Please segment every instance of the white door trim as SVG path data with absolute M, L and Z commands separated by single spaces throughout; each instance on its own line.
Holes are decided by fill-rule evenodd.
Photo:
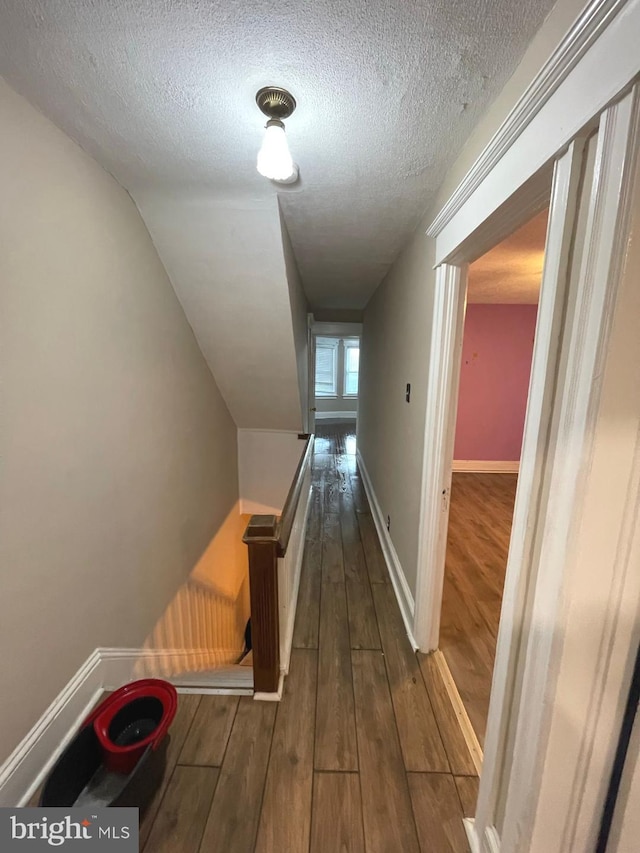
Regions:
M 561 321 L 557 308 L 565 298 L 564 288 L 549 289 L 552 259 L 558 283 L 567 264 L 581 142 L 571 142 L 597 127 L 600 113 L 622 97 L 640 71 L 637 34 L 640 30 L 640 0 L 592 0 L 472 169 L 427 231 L 436 239 L 435 264 L 457 265 L 472 261 L 524 220 L 541 203 L 537 180 L 555 159 L 553 211 L 550 219 L 545 273 L 547 282 L 537 330 L 525 438 L 514 524 L 525 525 L 517 547 L 512 542 L 509 565 L 528 560 L 538 568 L 545 530 L 549 535 L 554 528 L 545 512 L 549 504 L 549 483 L 554 476 L 553 461 L 559 459 L 558 422 L 570 396 L 596 403 L 599 375 L 587 352 L 574 341 L 576 352 L 571 360 L 557 350 Z M 558 646 L 536 648 L 536 632 L 529 632 L 537 584 L 527 591 L 524 577 L 511 569 L 505 593 L 476 818 L 467 827 L 474 850 L 512 853 L 549 848 L 531 846 L 532 808 L 542 784 L 539 764 L 527 771 L 527 761 L 545 749 L 548 719 L 545 714 L 553 704 L 554 674 L 561 643 L 554 630 Z M 439 586 L 437 577 L 420 578 L 427 555 L 437 555 L 438 527 L 446 468 L 433 447 L 426 447 L 422 473 L 436 476 L 430 507 L 424 493 L 431 494 L 423 479 L 423 526 L 420 533 L 415 635 L 426 648 L 432 642 L 434 605 L 424 597 Z M 588 709 L 591 716 L 579 760 L 575 756 L 559 770 L 562 779 L 581 778 L 582 792 L 590 792 L 589 805 L 574 813 L 580 792 L 572 785 L 567 819 L 573 820 L 572 839 L 584 837 L 591 830 L 607 758 L 600 757 L 599 767 L 590 757 L 597 731 L 601 734 L 603 699 Z M 587 312 L 583 334 L 596 334 L 602 348 L 607 335 L 603 305 L 595 302 Z M 443 451 L 442 421 L 451 415 L 426 411 L 426 442 Z M 431 365 L 428 406 L 444 399 L 446 366 Z M 602 257 L 623 253 L 612 234 L 600 229 L 592 249 Z M 510 793 L 509 810 L 501 816 L 502 843 L 495 828 L 497 795 L 501 789 Z M 573 415 L 571 441 L 588 451 L 587 426 Z M 603 650 L 612 653 L 611 627 L 618 615 L 611 608 L 601 629 Z M 433 335 L 445 341 L 446 333 L 438 328 L 444 314 L 443 298 L 436 290 Z M 621 110 L 616 107 L 618 132 L 611 134 L 613 114 L 609 112 L 607 149 L 615 160 L 612 135 L 621 139 Z M 562 535 L 555 517 L 558 552 L 548 551 L 561 578 L 567 568 L 559 558 Z M 562 494 L 565 517 L 559 520 L 567 537 L 570 514 L 578 510 L 568 502 L 568 484 Z M 607 683 L 621 688 L 624 674 L 619 666 Z M 546 467 L 534 459 L 533 449 L 552 460 Z M 607 661 L 593 660 L 602 680 Z M 526 666 L 528 671 L 524 703 L 519 703 Z M 549 424 L 552 410 L 556 419 L 553 429 L 540 429 L 540 423 Z M 628 531 L 621 535 L 620 548 L 630 547 Z M 556 370 L 562 357 L 562 383 L 556 384 Z M 571 842 L 563 852 L 587 849 Z M 630 626 L 616 626 L 628 641 Z M 629 174 L 625 163 L 618 160 L 620 175 Z M 518 736 L 518 752 L 512 754 L 514 731 Z M 536 503 L 537 511 L 531 519 L 527 504 Z M 572 468 L 567 462 L 561 470 L 569 477 Z M 514 756 L 505 769 L 504 755 Z M 437 273 L 441 288 L 445 269 Z M 592 695 L 602 697 L 601 684 Z M 549 579 L 549 568 L 540 576 Z M 625 198 L 617 199 L 623 209 Z
M 635 89 L 606 110 L 601 116 L 583 265 L 568 294 L 568 269 L 583 154 L 583 139 L 576 140 L 556 162 L 545 262 L 518 488 L 476 818 L 467 827 L 476 850 L 500 849 L 505 853 L 528 850 L 562 853 L 586 849 L 584 840 L 593 838 L 610 757 L 601 740 L 614 737 L 615 696 L 624 694 L 627 672 L 620 664 L 612 675 L 608 665 L 614 641 L 620 656 L 633 639 L 634 626 L 621 617 L 624 599 L 621 583 L 629 583 L 628 559 L 607 567 L 617 593 L 594 616 L 589 628 L 603 637 L 599 652 L 589 664 L 593 672 L 593 698 L 586 710 L 580 749 L 557 747 L 550 760 L 547 748 L 563 645 L 571 625 L 565 621 L 563 593 L 570 599 L 576 528 L 585 494 L 604 362 L 624 253 L 632 169 L 638 140 L 638 96 Z M 560 810 L 563 827 L 553 847 L 537 845 L 531 835 L 546 818 L 536 812 L 539 796 L 549 781 L 549 760 L 556 764 L 556 778 L 567 778 L 566 802 Z M 446 460 L 429 459 L 424 469 L 438 486 L 426 491 L 424 537 L 431 535 L 431 544 L 421 552 L 438 560 L 442 535 L 433 522 L 444 517 L 440 505 L 442 486 L 447 477 Z M 440 396 L 430 387 L 427 417 L 433 431 L 426 436 L 443 452 L 448 443 L 440 432 L 450 423 L 445 412 L 436 417 L 435 406 L 446 398 L 446 366 L 438 365 Z M 638 509 L 638 472 L 630 464 L 628 500 L 621 513 L 618 552 L 628 555 L 633 543 L 633 526 L 628 520 Z M 434 340 L 446 341 L 452 370 L 454 347 L 449 339 L 454 322 L 436 290 L 435 326 L 446 316 L 450 330 L 434 329 Z M 502 840 L 494 828 L 498 791 L 506 791 Z M 421 590 L 436 590 L 440 584 L 439 563 L 425 577 Z M 455 279 L 451 266 L 439 273 L 439 284 Z M 610 705 L 603 721 L 605 684 Z M 472 251 L 472 242 L 466 237 L 466 251 Z M 589 807 L 582 802 L 589 793 Z
M 465 305 L 466 267 L 443 264 L 437 267 L 434 298 L 434 320 L 429 358 L 429 369 L 422 479 L 421 516 L 414 622 L 414 636 L 420 651 L 429 652 L 438 648 L 451 478 L 451 468 L 457 404 L 457 390 L 461 355 Z
M 566 780 L 564 787 L 553 786 L 547 798 L 560 817 L 562 831 L 545 835 L 544 853 L 563 853 L 594 848 L 604 793 L 603 780 L 609 776 L 617 736 L 615 707 L 619 714 L 628 689 L 626 668 L 611 667 L 613 644 L 618 642 L 622 658 L 636 648 L 638 628 L 625 612 L 624 584 L 637 598 L 639 586 L 629 564 L 635 533 L 632 519 L 637 518 L 640 459 L 637 442 L 633 449 L 631 464 L 624 466 L 623 496 L 606 522 L 614 532 L 616 558 L 600 567 L 600 583 L 604 580 L 602 606 L 589 615 L 589 634 L 602 638 L 595 653 L 586 663 L 589 700 L 580 710 L 579 749 L 573 749 L 572 738 L 556 739 L 554 748 L 548 748 L 555 699 L 564 688 L 559 678 L 562 658 L 584 629 L 583 614 L 567 612 L 585 578 L 577 568 L 580 522 L 592 472 L 595 429 L 616 301 L 623 271 L 639 133 L 639 98 L 637 87 L 605 111 L 601 118 L 584 253 L 575 298 L 562 387 L 554 409 L 553 437 L 549 449 L 549 496 L 541 508 L 536 561 L 537 583 L 522 679 L 522 693 L 531 699 L 518 715 L 511 776 L 508 780 L 503 850 L 517 850 L 522 836 L 530 837 L 546 818 L 535 811 L 543 772 Z M 605 708 L 604 697 L 609 695 L 614 711 Z M 553 631 L 534 630 L 541 625 L 555 626 Z
M 307 411 L 305 421 L 304 419 L 305 431 L 309 434 L 314 434 L 316 426 L 315 378 L 315 361 L 316 357 L 315 338 L 313 327 L 314 322 L 312 313 L 307 313 L 307 345 L 308 367 L 308 378 Z
M 442 264 L 436 268 L 436 276 L 426 412 L 422 488 L 422 502 L 414 635 L 422 651 L 429 652 L 438 648 L 449 505 L 466 294 L 466 265 Z M 541 448 L 537 437 L 541 414 L 548 414 L 549 400 L 542 394 L 556 363 L 549 359 L 549 348 L 557 342 L 564 289 L 557 295 L 556 282 L 566 269 L 573 218 L 567 218 L 568 204 L 574 204 L 577 196 L 583 143 L 575 141 L 557 163 L 552 191 L 547 186 L 548 170 L 541 170 L 536 182 L 535 197 L 539 199 L 552 196 L 550 218 L 555 223 L 553 236 L 548 235 L 543 276 L 544 300 L 541 296 L 532 364 L 530 395 L 533 394 L 534 413 L 528 411 L 520 465 L 524 466 L 518 492 L 526 495 L 520 515 L 522 525 L 526 526 L 531 497 L 530 486 L 534 473 L 528 470 L 539 460 Z M 504 219 L 520 220 L 522 208 L 529 210 L 530 181 L 526 194 L 516 194 L 504 211 L 494 215 L 476 236 L 465 241 L 465 250 L 469 257 L 476 256 L 489 246 L 494 235 L 502 234 Z M 519 531 L 517 505 L 513 532 Z M 533 439 L 535 443 L 526 458 L 527 448 Z
M 552 187 L 543 272 L 533 354 L 521 459 L 497 645 L 485 749 L 482 789 L 478 798 L 476 827 L 483 831 L 492 824 L 511 714 L 517 712 L 518 698 L 513 694 L 520 649 L 520 637 L 526 630 L 525 621 L 526 603 L 535 543 L 535 508 L 543 491 L 544 461 L 549 439 L 549 424 L 557 369 L 563 310 L 566 299 L 569 260 L 582 167 L 584 140 L 575 141 L 556 162 Z

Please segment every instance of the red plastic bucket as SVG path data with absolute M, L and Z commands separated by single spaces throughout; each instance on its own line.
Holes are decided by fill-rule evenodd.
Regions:
M 166 735 L 177 711 L 177 693 L 173 685 L 159 679 L 143 679 L 128 684 L 116 691 L 95 709 L 84 724 L 93 726 L 103 753 L 103 762 L 109 771 L 125 774 L 130 774 L 148 747 L 156 750 Z

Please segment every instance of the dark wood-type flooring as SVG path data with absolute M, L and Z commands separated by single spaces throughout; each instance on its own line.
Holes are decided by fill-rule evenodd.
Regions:
M 517 483 L 517 474 L 467 473 L 454 473 L 452 486 L 440 638 L 440 645 L 480 744 L 484 743 L 502 597 Z
M 475 770 L 437 670 L 430 658 L 413 654 L 404 629 L 355 460 L 355 436 L 347 426 L 329 425 L 319 428 L 313 463 L 313 489 L 290 671 L 281 703 L 257 702 L 248 697 L 180 695 L 179 711 L 172 729 L 166 778 L 140 828 L 144 853 L 364 853 L 456 853 L 469 850 L 461 817 L 473 814 L 477 784 Z

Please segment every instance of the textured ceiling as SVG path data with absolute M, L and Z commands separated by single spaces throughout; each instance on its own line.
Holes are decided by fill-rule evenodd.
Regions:
M 467 298 L 469 303 L 538 304 L 543 267 L 548 209 L 539 214 L 472 264 L 469 269 L 468 291 Z
M 363 308 L 429 204 L 446 169 L 474 125 L 508 77 L 553 2 L 549 0 L 184 0 L 4 0 L 0 4 L 0 73 L 107 168 L 135 197 L 146 192 L 201 196 L 264 197 L 276 190 L 255 171 L 255 157 L 261 141 L 263 120 L 253 101 L 256 90 L 266 84 L 282 85 L 292 90 L 300 106 L 286 125 L 292 152 L 302 171 L 300 184 L 281 192 L 281 203 L 307 294 L 314 307 Z

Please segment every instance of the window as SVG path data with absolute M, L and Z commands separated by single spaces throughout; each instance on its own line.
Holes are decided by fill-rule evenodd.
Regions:
M 316 341 L 315 389 L 316 396 L 337 396 L 337 367 L 339 339 L 324 338 L 318 337 Z
M 345 340 L 344 343 L 345 350 L 344 355 L 344 396 L 358 396 L 359 355 L 359 341 L 355 340 Z
M 338 400 L 358 397 L 359 353 L 359 346 L 360 342 L 358 337 L 316 336 L 315 397 L 334 398 Z

